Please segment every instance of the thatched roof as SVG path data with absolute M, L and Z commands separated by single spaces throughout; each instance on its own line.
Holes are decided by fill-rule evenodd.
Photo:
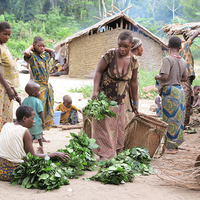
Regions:
M 103 27 L 108 24 L 115 21 L 116 20 L 122 17 L 134 26 L 140 30 L 149 37 L 156 41 L 158 43 L 165 49 L 167 49 L 167 45 L 165 44 L 163 40 L 162 40 L 151 32 L 129 17 L 123 13 L 119 13 L 115 15 L 100 21 L 92 26 L 85 29 L 79 32 L 74 34 L 59 42 L 54 45 L 54 49 L 57 50 L 62 46 L 67 43 L 69 43 L 75 39 L 80 37 L 84 35 L 88 35 L 91 31 L 99 31 L 101 27 Z
M 200 22 L 191 22 L 193 23 L 179 24 L 171 24 L 165 25 L 162 29 L 164 33 L 168 33 L 166 34 L 170 36 L 173 35 L 182 35 L 188 39 L 189 37 L 193 35 L 196 30 L 196 29 L 200 27 Z

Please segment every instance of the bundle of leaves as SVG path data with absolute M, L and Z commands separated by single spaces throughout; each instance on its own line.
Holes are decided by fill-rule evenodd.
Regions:
M 101 161 L 97 164 L 101 167 L 100 168 L 95 176 L 91 177 L 90 180 L 100 181 L 101 183 L 108 184 L 113 184 L 117 185 L 122 184 L 126 182 L 132 182 L 134 177 L 137 176 L 144 174 L 145 175 L 153 174 L 155 172 L 154 171 L 150 164 L 151 159 L 147 149 L 138 147 L 134 147 L 134 148 L 126 150 L 121 153 L 120 153 L 115 157 L 109 160 L 103 161 Z
M 107 97 L 104 93 L 105 92 L 101 92 L 98 96 L 98 100 L 96 99 L 92 100 L 88 100 L 88 103 L 86 107 L 84 108 L 83 109 L 83 113 L 86 114 L 87 117 L 91 119 L 94 118 L 95 120 L 99 120 L 104 119 L 105 116 L 114 117 L 116 117 L 116 114 L 109 108 L 112 107 L 118 107 L 117 102 L 115 101 L 109 101 Z
M 91 139 L 83 132 L 85 131 L 81 131 L 79 136 L 74 133 L 70 133 L 70 134 L 72 137 L 71 141 L 70 139 L 70 144 L 66 146 L 66 149 L 61 149 L 57 151 L 68 153 L 72 156 L 71 157 L 69 162 L 62 162 L 61 165 L 65 167 L 68 167 L 68 172 L 70 172 L 67 176 L 70 178 L 78 178 L 79 175 L 83 174 L 85 170 L 93 171 L 97 169 L 97 163 L 95 157 L 94 159 L 94 154 L 92 150 L 98 148 L 99 146 L 95 143 L 96 141 L 95 139 Z
M 59 163 L 57 164 L 53 163 L 47 155 L 44 160 L 44 158 L 35 157 L 30 154 L 32 153 L 28 153 L 26 162 L 20 163 L 18 169 L 17 167 L 13 173 L 12 174 L 12 178 L 13 176 L 11 183 L 13 185 L 21 185 L 22 188 L 35 188 L 49 190 L 58 189 L 63 185 L 68 185 L 69 181 L 65 174 L 63 169 L 62 168 Z

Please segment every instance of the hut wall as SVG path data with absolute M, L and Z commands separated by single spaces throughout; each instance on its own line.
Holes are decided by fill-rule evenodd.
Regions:
M 101 57 L 106 51 L 112 48 L 117 48 L 117 38 L 120 33 L 124 31 L 124 29 L 117 28 L 110 31 L 101 32 L 97 32 L 97 34 L 93 34 L 75 39 L 69 44 L 69 73 L 70 77 L 83 78 L 88 75 L 94 72 Z M 143 35 L 138 32 L 133 32 L 133 35 L 140 38 L 142 40 L 144 48 L 143 56 L 139 58 L 140 62 L 141 68 L 149 70 L 152 70 L 152 65 L 154 70 L 160 68 L 162 60 L 163 52 L 160 45 L 150 38 Z

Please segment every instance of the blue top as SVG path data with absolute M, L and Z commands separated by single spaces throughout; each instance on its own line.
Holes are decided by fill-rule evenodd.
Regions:
M 34 109 L 35 113 L 35 119 L 34 117 L 35 122 L 34 126 L 30 129 L 29 130 L 31 134 L 31 135 L 35 135 L 40 134 L 43 132 L 42 127 L 42 121 L 40 117 L 39 113 L 43 111 L 43 105 L 41 100 L 33 96 L 28 96 L 30 97 L 25 98 L 22 104 L 22 105 L 26 105 L 32 107 Z

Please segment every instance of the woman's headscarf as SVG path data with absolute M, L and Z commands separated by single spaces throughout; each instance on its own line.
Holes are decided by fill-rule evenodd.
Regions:
M 134 45 L 131 47 L 131 50 L 133 50 L 142 45 L 142 41 L 138 38 L 134 37 L 133 38 Z

